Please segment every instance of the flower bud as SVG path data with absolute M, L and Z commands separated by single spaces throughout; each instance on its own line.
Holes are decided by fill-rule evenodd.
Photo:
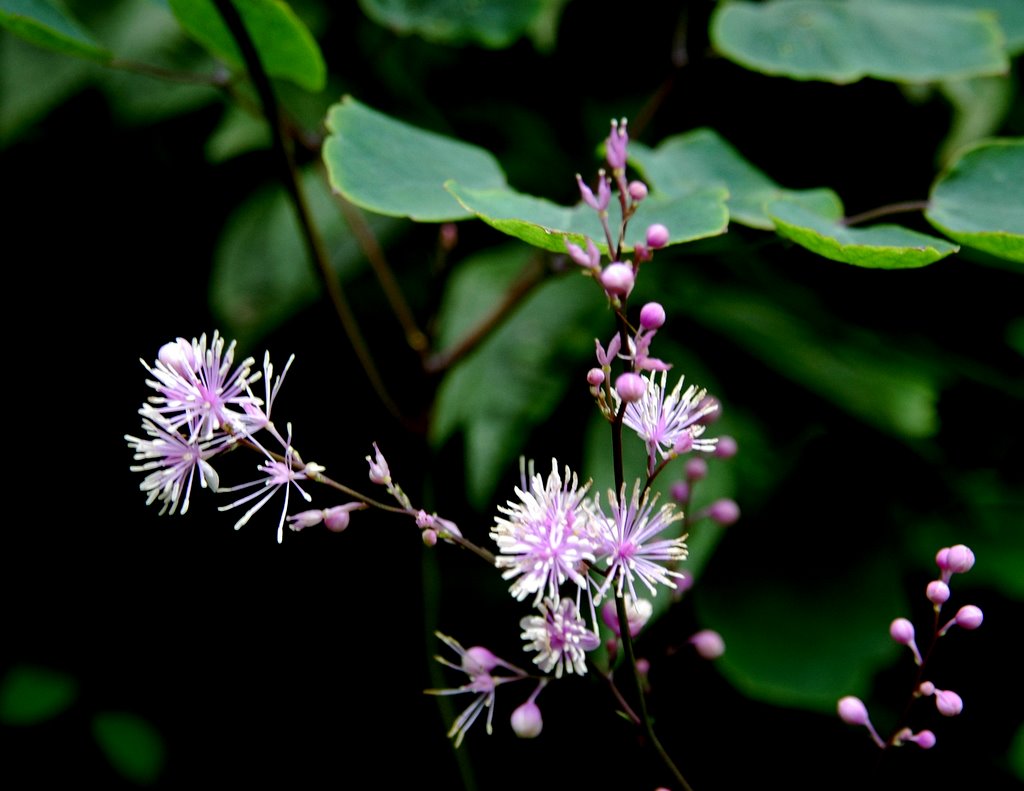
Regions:
M 195 352 L 192 343 L 180 337 L 175 341 L 163 344 L 158 353 L 158 360 L 169 369 L 187 378 L 196 368 Z
M 963 708 L 963 702 L 960 696 L 956 693 L 950 690 L 943 690 L 935 689 L 935 696 L 936 707 L 940 714 L 947 717 L 951 717 L 959 715 Z
M 946 602 L 949 598 L 951 594 L 948 585 L 940 580 L 933 580 L 927 585 L 926 592 L 926 597 L 935 605 L 940 605 Z
M 725 652 L 725 644 L 723 639 L 719 633 L 710 629 L 705 629 L 696 633 L 689 638 L 689 642 L 694 646 L 698 654 L 704 659 L 711 660 L 718 658 Z
M 664 308 L 659 302 L 649 302 L 644 305 L 640 312 L 640 323 L 642 328 L 648 330 L 657 329 L 664 325 L 666 318 L 666 313 Z
M 432 529 L 426 529 L 421 532 L 421 539 L 424 545 L 428 547 L 432 547 L 436 545 L 438 538 L 436 531 Z
M 706 461 L 701 458 L 694 458 L 687 461 L 685 468 L 686 477 L 691 483 L 706 478 L 708 471 L 708 467 Z
M 981 609 L 973 605 L 964 605 L 958 611 L 955 617 L 956 624 L 962 628 L 969 630 L 977 629 L 983 623 L 983 613 Z
M 738 451 L 738 445 L 736 440 L 732 436 L 724 435 L 719 437 L 718 442 L 715 448 L 714 455 L 717 458 L 721 458 L 725 459 L 734 457 Z
M 646 242 L 649 247 L 654 249 L 658 249 L 666 246 L 670 239 L 670 233 L 666 226 L 660 223 L 656 223 L 649 226 L 646 233 Z
M 868 712 L 863 702 L 858 698 L 854 696 L 845 696 L 838 701 L 837 708 L 838 714 L 842 721 L 848 724 L 855 725 L 866 725 L 869 721 Z
M 724 527 L 734 524 L 740 518 L 740 510 L 738 504 L 731 499 L 723 498 L 712 503 L 707 509 L 707 516 L 720 525 Z
M 588 371 L 587 378 L 588 384 L 594 387 L 600 386 L 605 381 L 605 374 L 600 368 L 593 368 Z
M 684 481 L 675 481 L 670 488 L 670 495 L 677 503 L 685 503 L 689 497 L 689 485 Z
M 635 202 L 639 202 L 646 198 L 648 194 L 648 189 L 645 183 L 638 180 L 634 180 L 629 183 L 627 188 L 631 199 Z
M 324 510 L 316 509 L 301 512 L 287 517 L 290 524 L 290 528 L 294 531 L 299 531 L 318 524 L 324 520 Z
M 643 396 L 646 390 L 647 383 L 644 378 L 634 373 L 627 372 L 620 375 L 616 380 L 615 386 L 617 392 L 622 400 L 628 403 L 639 401 Z
M 461 661 L 461 666 L 464 671 L 471 676 L 475 676 L 488 673 L 501 662 L 492 652 L 481 646 L 474 646 L 465 651 Z
M 905 645 L 909 645 L 914 642 L 915 632 L 913 625 L 907 618 L 895 618 L 890 625 L 890 635 L 895 642 Z
M 947 559 L 947 568 L 952 573 L 965 573 L 973 567 L 975 560 L 974 553 L 966 545 L 959 544 L 949 548 Z
M 624 297 L 628 296 L 632 290 L 635 282 L 635 276 L 631 266 L 621 262 L 613 262 L 604 268 L 600 276 L 601 284 L 610 295 Z
M 533 700 L 528 700 L 514 710 L 511 716 L 511 723 L 513 730 L 519 738 L 536 738 L 542 731 L 543 723 L 540 709 Z

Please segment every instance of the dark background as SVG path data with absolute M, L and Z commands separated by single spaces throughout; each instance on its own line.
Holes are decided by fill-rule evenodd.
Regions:
M 216 328 L 206 300 L 212 250 L 231 210 L 272 171 L 268 152 L 256 152 L 214 167 L 202 148 L 224 109 L 219 102 L 159 123 L 124 124 L 99 90 L 82 90 L 1 149 L 10 364 L 5 380 L 10 447 L 8 528 L 0 559 L 4 618 L 0 668 L 32 663 L 66 672 L 80 683 L 76 706 L 53 721 L 28 728 L 2 727 L 4 786 L 32 788 L 91 782 L 109 788 L 131 785 L 111 770 L 87 733 L 92 710 L 127 710 L 147 718 L 165 739 L 167 762 L 158 787 L 266 784 L 289 788 L 462 787 L 437 701 L 421 691 L 436 684 L 427 658 L 441 649 L 428 632 L 433 626 L 521 663 L 516 620 L 503 585 L 478 560 L 446 546 L 426 553 L 405 523 L 365 512 L 340 536 L 313 531 L 274 542 L 278 500 L 241 532 L 206 491 L 195 495 L 188 516 L 160 516 L 145 504 L 123 435 L 139 432 L 136 410 L 147 394 L 140 357 L 151 360 L 163 342 Z M 592 167 L 593 149 L 612 115 L 636 118 L 659 87 L 669 90 L 638 137 L 648 143 L 695 126 L 711 125 L 768 173 L 794 188 L 829 185 L 843 196 L 849 214 L 891 201 L 924 197 L 935 172 L 934 153 L 948 126 L 948 109 L 938 100 L 913 105 L 893 85 L 869 81 L 846 87 L 768 79 L 709 55 L 705 30 L 710 4 L 690 4 L 686 67 L 675 71 L 669 59 L 680 16 L 664 4 L 636 3 L 610 14 L 577 1 L 566 6 L 555 52 L 541 55 L 525 40 L 506 50 L 450 49 L 394 35 L 366 20 L 353 4 L 323 13 L 322 43 L 331 73 L 344 76 L 346 91 L 378 109 L 492 149 L 520 190 L 571 202 L 574 187 L 546 175 Z M 940 745 L 930 754 L 901 749 L 873 776 L 874 752 L 865 736 L 832 717 L 758 704 L 731 688 L 712 666 L 685 654 L 660 656 L 652 678 L 658 731 L 696 789 L 745 787 L 756 782 L 793 788 L 902 787 L 1016 788 L 1005 759 L 1021 711 L 1014 650 L 1020 603 L 967 579 L 955 591 L 985 608 L 985 626 L 942 652 L 968 705 L 960 719 L 935 723 Z M 1019 487 L 1019 401 L 968 379 L 955 380 L 942 402 L 943 427 L 934 464 L 924 464 L 893 442 L 865 434 L 862 427 L 721 337 L 703 330 L 697 337 L 730 393 L 746 393 L 776 435 L 815 435 L 814 442 L 778 444 L 794 472 L 786 487 L 761 500 L 725 538 L 708 571 L 709 584 L 728 586 L 751 569 L 813 562 L 848 551 L 887 523 L 873 520 L 894 498 L 910 513 L 938 508 L 947 494 L 935 484 L 962 470 L 989 468 Z M 476 513 L 459 500 L 460 453 L 452 446 L 436 456 L 388 418 L 364 380 L 323 300 L 245 353 L 298 357 L 276 409 L 301 427 L 304 457 L 325 463 L 333 477 L 362 485 L 370 442 L 380 441 L 402 486 L 419 501 L 425 462 L 438 471 L 437 510 L 482 534 L 494 513 Z M 814 288 L 830 311 L 864 321 L 875 333 L 917 333 L 942 349 L 1020 378 L 1020 359 L 991 341 L 1020 310 L 1020 273 L 955 257 L 922 271 L 876 273 L 821 261 L 800 250 L 779 246 L 765 255 L 776 269 L 704 272 L 723 281 L 786 277 Z M 506 720 L 526 690 L 499 696 L 493 737 L 475 724 L 461 751 L 482 788 L 652 788 L 668 781 L 597 681 L 572 679 L 541 696 L 546 730 L 537 741 L 517 741 Z M 368 276 L 349 285 L 391 384 L 398 385 L 412 360 Z M 412 228 L 389 253 L 394 260 L 424 261 L 437 231 Z M 554 445 L 557 426 L 575 427 L 587 393 L 579 392 L 532 448 Z M 901 701 L 910 673 L 905 663 L 876 680 L 880 700 Z M 686 604 L 649 639 L 696 626 Z M 921 590 L 932 572 L 927 557 L 905 573 L 907 590 Z M 425 575 L 444 621 L 425 629 Z M 463 249 L 495 242 L 486 228 L 466 227 Z M 418 269 L 401 272 L 415 299 L 429 292 Z M 430 397 L 421 383 L 400 392 L 413 411 Z M 806 555 L 773 556 L 782 531 Z M 542 146 L 524 136 L 538 116 L 549 120 Z M 1021 133 L 1020 104 L 1005 133 Z

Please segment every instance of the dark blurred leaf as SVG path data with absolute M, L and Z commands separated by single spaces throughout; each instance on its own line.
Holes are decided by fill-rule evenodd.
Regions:
M 163 740 L 158 731 L 146 720 L 136 715 L 120 712 L 101 712 L 93 718 L 93 734 L 96 741 L 114 768 L 124 777 L 140 785 L 151 785 L 157 780 L 165 762 L 165 752 Z
M 478 43 L 491 48 L 501 48 L 509 46 L 526 33 L 551 3 L 547 0 L 477 0 L 469 4 L 462 0 L 360 0 L 360 5 L 368 17 L 399 34 L 417 34 L 429 41 L 442 44 Z
M 953 122 L 936 158 L 939 163 L 948 164 L 958 151 L 996 133 L 1004 121 L 1012 106 L 1017 89 L 1015 82 L 1010 76 L 998 77 L 983 77 L 943 81 L 939 87 L 953 109 Z M 1019 6 L 1024 10 L 1024 2 Z
M 0 0 L 0 25 L 33 44 L 65 54 L 105 63 L 111 59 L 111 53 L 97 42 L 54 0 Z
M 826 80 L 845 84 L 867 77 L 896 81 L 921 82 L 1006 73 L 1009 65 L 1003 46 L 1002 33 L 993 15 L 938 3 L 910 5 L 896 2 L 841 2 L 837 0 L 774 0 L 762 3 L 732 1 L 718 5 L 711 20 L 711 39 L 717 51 L 745 67 L 762 73 L 806 80 Z
M 417 128 L 386 116 L 349 97 L 345 97 L 341 102 L 331 107 L 325 122 L 330 133 L 323 147 L 323 158 L 327 167 L 331 186 L 353 203 L 372 212 L 427 222 L 439 222 L 472 217 L 444 188 L 443 184 L 451 178 L 470 188 L 491 189 L 506 187 L 505 177 L 499 164 L 489 152 L 466 143 Z
M 74 679 L 66 674 L 35 666 L 19 665 L 10 669 L 0 684 L 0 722 L 9 725 L 30 725 L 47 720 L 59 714 L 71 705 L 77 695 L 78 685 Z
M 326 85 L 326 67 L 319 46 L 307 27 L 288 5 L 281 0 L 246 0 L 235 5 L 258 52 L 263 69 L 272 77 L 289 80 L 309 91 L 318 92 Z M 170 7 L 181 24 L 194 38 L 216 56 L 236 69 L 244 69 L 244 60 L 236 42 L 211 0 L 170 0 Z
M 926 217 L 932 225 L 961 243 L 1009 260 L 1024 262 L 1024 138 L 1007 138 L 984 141 L 967 149 L 933 185 Z
M 587 329 L 588 319 L 600 313 L 600 292 L 588 278 L 570 276 L 544 283 L 484 343 L 445 376 L 438 393 L 430 441 L 438 447 L 459 430 L 464 435 L 467 477 L 466 496 L 475 507 L 484 507 L 491 496 L 501 472 L 522 452 L 530 431 L 550 416 L 571 383 L 565 372 L 571 363 L 593 353 L 593 332 Z M 519 245 L 492 250 L 462 262 L 449 281 L 439 317 L 439 344 L 446 349 L 495 306 L 534 253 Z M 538 465 L 539 470 L 547 468 L 547 462 Z

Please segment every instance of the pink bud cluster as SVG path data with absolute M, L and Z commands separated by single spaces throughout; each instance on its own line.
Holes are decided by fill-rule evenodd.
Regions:
M 890 625 L 890 636 L 896 643 L 907 646 L 911 650 L 915 664 L 919 667 L 918 678 L 913 694 L 915 698 L 932 697 L 939 715 L 953 718 L 962 712 L 964 704 L 959 694 L 951 690 L 939 689 L 930 680 L 919 680 L 924 676 L 928 659 L 938 640 L 954 626 L 969 630 L 977 629 L 983 621 L 982 611 L 976 605 L 961 606 L 955 616 L 940 627 L 940 611 L 951 595 L 949 584 L 954 574 L 964 574 L 974 566 L 975 554 L 965 545 L 959 544 L 939 550 L 936 556 L 936 563 L 940 572 L 940 578 L 929 582 L 924 593 L 933 607 L 935 615 L 929 643 L 923 654 L 916 642 L 914 626 L 909 619 L 902 617 L 895 618 Z M 917 733 L 906 727 L 896 730 L 888 740 L 883 740 L 872 726 L 863 702 L 854 696 L 847 696 L 839 700 L 837 708 L 840 717 L 845 723 L 866 726 L 874 742 L 882 749 L 899 746 L 910 741 L 923 749 L 929 749 L 937 742 L 933 731 L 923 730 Z

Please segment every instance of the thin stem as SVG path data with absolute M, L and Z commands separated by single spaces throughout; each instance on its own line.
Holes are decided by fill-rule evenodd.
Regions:
M 506 293 L 502 301 L 458 342 L 448 350 L 431 355 L 424 360 L 424 369 L 429 375 L 442 373 L 471 352 L 495 329 L 503 322 L 545 276 L 539 255 L 534 255 Z
M 641 723 L 648 738 L 666 766 L 685 791 L 693 790 L 658 739 L 654 731 L 652 722 L 647 710 L 646 699 L 643 688 L 643 680 L 637 666 L 629 625 L 624 596 L 616 596 L 616 606 L 622 643 L 625 651 L 627 664 L 631 669 L 640 710 Z
M 225 71 L 218 71 L 211 74 L 205 74 L 176 70 L 128 59 L 115 58 L 104 64 L 109 68 L 178 83 L 206 86 L 221 89 L 225 88 L 230 81 L 230 75 Z
M 382 403 L 395 418 L 403 420 L 401 412 L 385 387 L 339 282 L 332 269 L 324 241 L 316 225 L 300 182 L 278 104 L 269 78 L 261 63 L 259 55 L 238 11 L 231 0 L 214 0 L 214 4 L 238 44 L 251 79 L 260 98 L 264 115 L 271 128 L 273 151 L 280 167 L 280 176 L 296 212 L 308 251 L 318 271 L 345 332 L 370 383 Z
M 845 226 L 853 226 L 874 219 L 895 214 L 923 211 L 929 207 L 929 201 L 918 200 L 901 202 L 886 205 L 844 218 L 840 223 Z
M 613 695 L 625 714 L 636 726 L 642 726 L 641 718 L 635 713 L 622 694 L 615 683 L 612 672 L 609 671 L 603 675 L 606 680 Z

